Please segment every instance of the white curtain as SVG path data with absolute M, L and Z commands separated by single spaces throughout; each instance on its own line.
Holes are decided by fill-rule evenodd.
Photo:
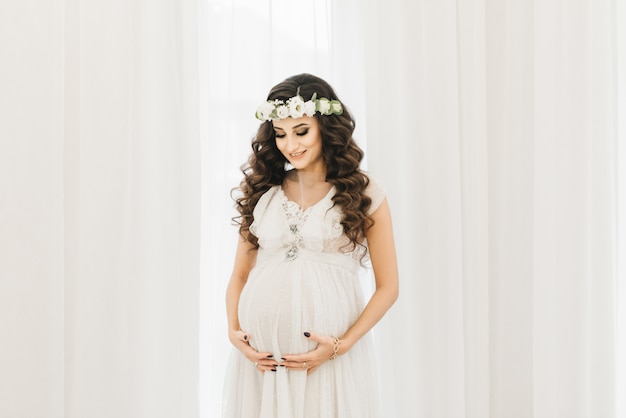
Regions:
M 0 10 L 0 37 L 2 41 L 0 182 L 0 416 L 9 418 L 96 417 L 190 417 L 197 416 L 199 239 L 200 211 L 197 70 L 197 13 L 194 1 L 119 1 L 93 2 L 28 0 L 2 3 Z
M 617 417 L 615 372 L 618 361 L 614 343 L 625 326 L 616 322 L 617 220 L 626 221 L 617 206 L 617 138 L 624 140 L 623 55 L 623 31 L 624 23 L 623 2 L 588 0 L 560 1 L 413 1 L 367 2 L 367 96 L 369 165 L 385 177 L 395 219 L 401 274 L 400 302 L 379 327 L 384 372 L 383 399 L 392 417 Z M 623 84 L 621 101 L 617 95 L 619 82 Z
M 617 159 L 618 181 L 616 187 L 618 193 L 617 206 L 618 210 L 617 235 L 618 245 L 617 252 L 618 258 L 617 265 L 616 302 L 616 312 L 617 316 L 616 327 L 616 391 L 617 396 L 616 403 L 616 410 L 618 418 L 623 418 L 626 414 L 626 396 L 620 395 L 626 392 L 626 111 L 626 76 L 623 75 L 626 68 L 626 25 L 622 24 L 626 21 L 626 2 L 621 1 L 616 4 L 614 12 L 615 18 L 618 23 L 615 34 L 617 39 L 616 51 L 617 55 L 614 65 L 618 68 L 618 76 L 616 92 L 617 96 L 616 100 L 618 112 L 618 117 L 615 125 L 617 130 Z
M 63 242 L 63 179 L 63 58 L 62 1 L 51 1 L 31 14 L 28 3 L 2 3 L 0 10 L 0 49 L 2 64 L 0 68 L 0 208 L 0 416 L 42 417 L 45 410 L 54 418 L 63 416 L 64 379 L 63 300 Z M 22 31 L 28 34 L 18 41 Z

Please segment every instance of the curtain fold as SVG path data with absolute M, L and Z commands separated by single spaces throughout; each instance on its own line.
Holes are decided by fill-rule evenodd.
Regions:
M 64 323 L 63 208 L 62 177 L 63 163 L 63 1 L 42 2 L 34 0 L 21 2 L 3 2 L 0 6 L 0 124 L 0 416 L 63 418 Z
M 31 1 L 8 7 L 3 4 L 3 40 L 13 54 L 7 85 L 13 94 L 3 107 L 2 150 L 2 235 L 1 293 L 2 353 L 0 416 L 21 417 L 197 417 L 199 240 L 200 218 L 197 8 L 196 1 L 119 1 L 90 3 L 68 0 L 51 2 Z
M 65 218 L 66 312 L 66 416 L 194 416 L 197 412 L 197 344 L 199 261 L 199 224 L 200 220 L 197 93 L 194 78 L 197 52 L 188 32 L 196 26 L 194 2 L 110 2 L 87 8 L 82 2 L 67 0 L 67 40 L 76 40 L 67 47 L 65 172 L 64 193 L 67 201 Z
M 618 181 L 615 188 L 618 194 L 617 203 L 618 212 L 617 239 L 618 243 L 617 254 L 617 263 L 618 279 L 615 287 L 616 315 L 615 329 L 617 335 L 615 348 L 617 361 L 615 369 L 616 379 L 616 394 L 626 393 L 626 243 L 626 221 L 623 215 L 626 211 L 626 115 L 626 78 L 622 75 L 626 66 L 626 32 L 625 25 L 614 24 L 614 32 L 617 42 L 615 46 L 616 56 L 613 66 L 617 75 L 615 120 L 614 125 L 616 132 L 616 143 L 617 155 L 615 159 L 618 173 Z M 620 1 L 615 3 L 614 22 L 626 22 L 626 2 Z M 626 415 L 626 396 L 616 396 L 616 410 L 619 417 Z
M 398 305 L 381 326 L 385 381 L 383 403 L 398 416 L 477 417 L 615 417 L 615 313 L 617 197 L 616 141 L 617 89 L 615 5 L 612 1 L 525 2 L 485 1 L 367 3 L 367 83 L 368 127 L 369 165 L 385 176 L 397 230 L 402 289 Z

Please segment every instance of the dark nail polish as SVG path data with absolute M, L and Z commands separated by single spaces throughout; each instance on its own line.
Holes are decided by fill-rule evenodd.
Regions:
M 274 369 L 271 369 L 271 371 L 275 372 L 278 370 Z
M 308 332 L 304 332 L 304 336 L 308 338 L 309 336 L 310 338 L 310 333 Z
M 279 367 L 285 367 L 285 365 L 281 364 L 280 363 Z
M 267 356 L 268 359 L 273 358 L 273 354 L 271 354 Z
M 286 361 L 287 359 L 283 357 L 281 357 L 281 360 Z
M 247 335 L 244 335 L 243 339 L 245 340 L 243 341 L 247 341 L 248 337 Z

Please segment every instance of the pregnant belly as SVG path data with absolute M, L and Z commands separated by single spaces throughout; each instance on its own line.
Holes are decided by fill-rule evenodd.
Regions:
M 306 331 L 313 332 L 321 335 L 338 336 L 343 335 L 359 315 L 363 305 L 361 290 L 355 277 L 347 272 L 316 264 L 301 262 L 294 262 L 268 266 L 258 266 L 253 270 L 241 295 L 239 306 L 239 318 L 242 329 L 250 335 L 250 344 L 259 351 L 268 351 L 275 355 L 303 353 L 312 349 L 316 346 L 302 335 Z

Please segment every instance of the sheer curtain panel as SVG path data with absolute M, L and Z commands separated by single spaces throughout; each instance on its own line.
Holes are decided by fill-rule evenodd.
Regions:
M 615 7 L 615 20 L 620 24 L 616 25 L 616 31 L 617 43 L 616 48 L 617 58 L 614 64 L 618 70 L 617 91 L 617 120 L 615 126 L 617 130 L 617 146 L 618 154 L 617 158 L 618 180 L 616 189 L 618 193 L 618 206 L 617 222 L 618 246 L 617 250 L 618 258 L 617 264 L 618 278 L 615 295 L 617 316 L 616 327 L 616 358 L 617 362 L 615 371 L 616 375 L 616 394 L 626 393 L 626 110 L 626 79 L 624 75 L 626 67 L 626 25 L 622 24 L 626 21 L 626 1 L 618 1 Z M 626 396 L 617 395 L 616 399 L 617 413 L 620 418 L 626 417 Z
M 197 415 L 199 236 L 200 221 L 197 58 L 197 4 L 193 1 L 118 1 L 97 2 L 31 0 L 2 4 L 1 23 L 3 54 L 1 145 L 0 266 L 0 351 L 0 417 L 121 417 L 193 417 Z
M 0 417 L 64 417 L 64 301 L 63 148 L 64 134 L 63 91 L 64 69 L 63 1 L 0 2 L 0 275 Z
M 374 171 L 384 173 L 395 210 L 402 285 L 398 306 L 384 322 L 381 348 L 385 354 L 383 400 L 394 417 L 510 417 L 529 418 L 624 417 L 616 408 L 615 370 L 617 254 L 617 138 L 623 135 L 623 100 L 617 101 L 617 86 L 624 81 L 625 69 L 617 67 L 618 32 L 624 25 L 615 15 L 617 1 L 419 1 L 366 2 L 367 29 L 366 78 L 368 113 L 368 138 L 369 163 Z

